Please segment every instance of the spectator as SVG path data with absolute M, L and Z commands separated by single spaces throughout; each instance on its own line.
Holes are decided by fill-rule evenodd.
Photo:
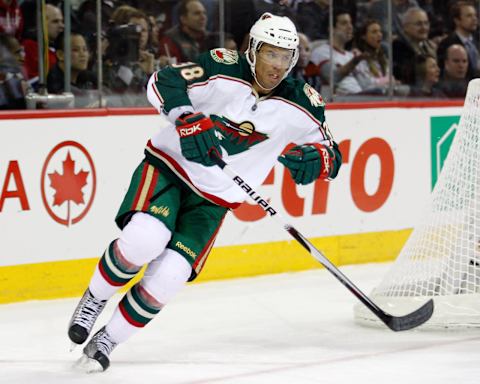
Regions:
M 2 46 L 7 50 L 19 66 L 22 70 L 25 60 L 25 52 L 23 47 L 15 37 L 7 33 L 0 33 L 0 38 Z M 4 58 L 10 59 L 7 54 Z
M 443 63 L 446 50 L 450 45 L 457 44 L 461 44 L 467 51 L 469 65 L 468 66 L 468 80 L 479 76 L 480 70 L 479 61 L 480 57 L 478 49 L 478 41 L 475 40 L 474 35 L 477 31 L 478 25 L 478 19 L 476 10 L 474 5 L 472 2 L 464 1 L 460 1 L 453 4 L 451 11 L 451 15 L 454 25 L 454 31 L 446 38 L 441 42 L 438 48 L 438 56 L 441 64 Z
M 0 0 L 0 32 L 2 32 L 14 36 L 18 39 L 20 39 L 22 34 L 23 29 L 24 19 L 20 8 L 17 0 Z
M 414 85 L 416 82 L 415 73 L 416 73 L 412 64 L 415 60 L 417 56 L 432 56 L 436 57 L 436 46 L 432 41 L 428 39 L 429 33 L 429 28 L 430 24 L 426 12 L 420 8 L 413 7 L 408 9 L 405 13 L 402 21 L 403 25 L 403 36 L 399 36 L 394 40 L 392 45 L 393 53 L 393 66 L 394 76 L 404 84 Z
M 237 46 L 241 48 L 244 44 L 243 50 L 247 49 L 248 41 L 249 29 L 256 19 L 256 15 L 254 3 L 254 0 L 224 0 L 225 5 L 224 8 L 225 31 L 231 34 L 233 37 Z M 218 20 L 220 19 L 219 15 L 214 13 L 214 20 Z M 219 30 L 218 25 L 215 30 Z M 219 11 L 218 6 L 215 10 Z
M 403 26 L 402 19 L 406 11 L 410 8 L 419 6 L 416 0 L 392 0 L 392 33 L 395 39 L 396 38 L 403 35 Z M 373 2 L 372 2 L 368 11 L 368 17 L 377 20 L 381 21 L 381 25 L 383 32 L 388 30 L 388 0 L 378 0 Z
M 440 73 L 440 69 L 435 56 L 427 55 L 418 55 L 415 59 L 414 67 L 416 72 L 415 76 L 416 82 L 411 88 L 409 96 L 416 97 L 425 97 L 444 98 L 445 94 L 440 90 L 438 86 Z
M 388 92 L 390 85 L 390 73 L 388 60 L 385 48 L 382 43 L 383 35 L 379 21 L 372 19 L 367 19 L 359 28 L 356 34 L 354 44 L 354 52 L 357 56 L 362 55 L 363 58 L 356 68 L 355 75 L 362 88 L 362 94 L 375 95 L 384 95 Z M 395 95 L 406 96 L 409 91 L 409 87 L 402 84 L 393 77 L 393 91 Z
M 179 5 L 179 24 L 168 30 L 160 40 L 160 49 L 161 55 L 171 58 L 175 58 L 178 63 L 182 62 L 195 61 L 199 53 L 206 50 L 214 48 L 218 46 L 218 37 L 210 33 L 206 29 L 207 21 L 207 15 L 205 7 L 201 1 L 197 0 L 182 0 Z
M 281 16 L 285 16 L 289 17 L 292 21 L 296 22 L 296 15 L 294 10 L 291 6 L 294 0 L 253 0 L 256 15 L 258 17 L 266 12 Z
M 22 35 L 18 41 L 23 42 L 23 40 L 28 38 L 32 39 L 36 39 L 36 34 L 37 36 L 36 29 L 36 0 L 26 0 L 18 1 L 16 2 L 19 3 L 20 11 L 22 15 L 23 20 Z
M 83 35 L 72 31 L 70 40 L 71 42 L 71 91 L 75 96 L 75 107 L 98 107 L 98 92 L 92 91 L 96 89 L 97 80 L 95 74 L 87 70 L 90 54 L 87 47 L 86 41 Z M 64 84 L 65 63 L 64 40 L 64 34 L 62 33 L 57 37 L 56 51 L 57 61 L 50 71 L 47 78 L 47 87 L 49 93 L 60 94 L 65 91 Z
M 108 98 L 110 106 L 145 106 L 148 102 L 144 94 L 144 89 L 149 77 L 154 72 L 154 56 L 148 49 L 148 20 L 145 14 L 139 10 L 128 5 L 124 5 L 117 8 L 112 15 L 112 25 L 107 34 L 108 45 L 106 50 L 104 62 L 104 81 L 105 85 L 111 93 Z
M 443 71 L 439 87 L 446 96 L 452 98 L 464 98 L 466 94 L 468 83 L 468 55 L 463 45 L 457 44 L 453 44 L 446 49 L 445 56 L 445 60 L 443 66 Z
M 311 44 L 310 40 L 307 35 L 302 33 L 298 33 L 299 41 L 299 58 L 296 65 L 293 69 L 291 75 L 293 77 L 304 81 L 315 89 L 320 93 L 321 87 L 321 79 L 319 70 L 318 66 L 314 65 L 311 61 Z
M 350 14 L 346 11 L 338 8 L 334 13 L 333 46 L 333 50 L 332 54 L 334 67 L 334 81 L 336 93 L 340 95 L 353 94 L 361 93 L 362 89 L 358 81 L 355 76 L 356 65 L 363 59 L 362 55 L 356 56 L 344 47 L 353 39 L 353 26 Z M 328 84 L 330 75 L 330 54 L 331 46 L 328 44 L 323 44 L 312 51 L 312 62 L 319 67 L 322 80 Z
M 86 38 L 87 42 L 96 39 L 97 21 L 97 0 L 83 0 L 75 13 L 75 19 L 78 23 L 72 27 Z M 114 10 L 112 1 L 108 0 L 100 0 L 101 6 L 101 19 L 104 23 L 109 21 L 111 18 Z
M 154 70 L 154 57 L 150 47 L 150 39 L 151 41 L 150 32 L 149 21 L 145 13 L 137 9 L 127 5 L 123 5 L 116 9 L 112 15 L 112 21 L 115 26 L 131 25 L 136 26 L 139 32 L 138 47 L 138 63 L 143 71 L 148 75 L 152 74 Z
M 151 18 L 153 23 L 155 24 L 155 27 L 158 31 L 157 35 L 152 39 L 158 40 L 166 31 L 172 27 L 174 23 L 173 19 L 176 7 L 178 5 L 178 1 L 174 0 L 143 0 L 138 4 L 138 8 Z M 153 47 L 156 49 L 158 47 Z
M 22 72 L 22 67 L 24 56 L 22 47 L 14 36 L 4 33 L 0 33 L 0 109 L 23 109 L 26 107 L 25 96 L 28 91 L 28 87 Z
M 224 48 L 231 50 L 238 50 L 238 47 L 233 35 L 229 33 L 225 33 L 224 38 Z
M 357 17 L 357 3 L 358 3 L 363 0 L 333 0 L 333 9 L 335 12 L 335 8 L 346 10 L 349 15 L 351 16 L 353 25 L 356 25 Z
M 447 1 L 433 0 L 418 0 L 419 5 L 427 14 L 430 24 L 429 38 L 438 46 L 443 39 L 447 37 L 446 21 L 444 12 L 445 6 L 448 2 Z
M 172 27 L 174 22 L 174 18 L 178 19 L 176 10 L 178 6 L 178 1 L 172 0 L 143 0 L 141 1 L 134 1 L 130 4 L 143 12 L 147 17 L 149 24 L 149 37 L 148 50 L 153 53 L 156 60 L 155 68 L 162 67 L 170 63 L 166 56 L 162 56 L 160 50 L 160 39 L 168 29 Z
M 388 61 L 384 50 L 382 44 L 383 35 L 380 23 L 372 18 L 363 23 L 357 33 L 355 41 L 355 46 L 360 52 L 364 54 L 364 58 L 358 65 L 356 69 L 356 77 L 361 86 L 364 93 L 385 94 L 389 84 L 389 72 Z
M 149 48 L 156 58 L 160 56 L 159 48 L 160 42 L 160 35 L 161 21 L 157 22 L 157 18 L 151 15 L 149 15 L 148 17 L 147 15 L 149 27 Z
M 57 7 L 50 4 L 46 4 L 45 9 L 45 14 L 47 26 L 47 35 L 49 44 L 48 49 L 48 67 L 46 72 L 56 64 L 56 58 L 54 46 L 56 40 L 59 34 L 63 32 L 64 28 L 63 17 L 61 10 Z M 32 38 L 23 40 L 23 45 L 25 49 L 25 64 L 28 80 L 34 80 L 38 75 L 38 56 L 39 58 L 38 45 L 36 38 Z
M 304 33 L 312 40 L 328 40 L 329 12 L 329 0 L 310 0 L 300 2 L 297 6 L 297 21 L 300 31 Z

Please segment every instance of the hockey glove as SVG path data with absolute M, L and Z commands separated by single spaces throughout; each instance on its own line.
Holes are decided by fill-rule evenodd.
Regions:
M 183 156 L 187 159 L 207 166 L 212 166 L 216 163 L 211 159 L 210 155 L 213 151 L 218 157 L 222 157 L 219 141 L 215 134 L 214 124 L 210 118 L 200 113 L 192 113 L 187 115 L 183 115 L 177 118 L 175 122 L 177 131 L 180 137 L 180 143 Z
M 324 145 L 315 143 L 298 146 L 295 146 L 278 159 L 284 166 L 288 168 L 295 183 L 305 185 L 314 181 L 318 178 L 325 179 L 329 178 L 332 170 L 332 163 L 334 156 L 334 152 L 328 147 Z

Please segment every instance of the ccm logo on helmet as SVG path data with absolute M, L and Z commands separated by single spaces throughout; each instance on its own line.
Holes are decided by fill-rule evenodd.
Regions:
M 281 39 L 291 41 L 296 41 L 296 39 L 286 36 L 284 36 L 280 35 L 276 37 L 279 39 Z

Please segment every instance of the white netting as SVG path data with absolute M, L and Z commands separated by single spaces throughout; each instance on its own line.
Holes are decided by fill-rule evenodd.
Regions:
M 480 79 L 470 81 L 465 103 L 455 137 L 437 183 L 432 193 L 428 208 L 420 225 L 416 226 L 397 259 L 378 287 L 374 289 L 371 296 L 374 301 L 388 312 L 398 316 L 416 308 L 428 298 L 434 297 L 435 310 L 433 316 L 423 327 L 443 327 L 452 328 L 459 327 L 480 326 L 480 169 L 479 165 L 480 151 Z M 377 321 L 364 306 L 355 306 L 355 317 L 358 322 L 365 324 L 373 324 Z

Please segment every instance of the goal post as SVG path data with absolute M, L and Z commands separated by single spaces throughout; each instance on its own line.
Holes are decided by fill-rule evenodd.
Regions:
M 435 308 L 432 318 L 420 327 L 425 328 L 455 328 L 480 327 L 480 83 L 480 79 L 474 79 L 469 84 L 466 99 L 455 137 L 420 223 L 416 226 L 399 255 L 379 285 L 375 288 L 370 296 L 375 303 L 394 314 L 405 313 L 430 298 L 434 298 Z M 354 313 L 356 322 L 366 325 L 375 325 L 378 321 L 361 306 L 355 306 Z

